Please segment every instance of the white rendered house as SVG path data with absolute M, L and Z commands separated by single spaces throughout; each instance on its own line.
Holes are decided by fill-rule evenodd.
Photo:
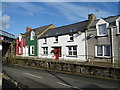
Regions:
M 51 29 L 50 29 L 45 33 L 38 39 L 38 55 L 40 58 L 44 58 L 55 59 L 56 55 L 52 53 L 51 54 L 52 50 L 59 49 L 59 59 L 66 60 L 82 61 L 86 61 L 85 50 L 85 30 L 84 30 L 87 23 L 87 21 L 82 21 L 84 22 L 81 22 L 69 25 L 64 26 Z

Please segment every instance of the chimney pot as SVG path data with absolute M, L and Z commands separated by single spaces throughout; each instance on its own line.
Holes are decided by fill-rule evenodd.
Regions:
M 28 31 L 32 29 L 33 28 L 31 28 L 27 26 L 26 29 L 26 31 Z

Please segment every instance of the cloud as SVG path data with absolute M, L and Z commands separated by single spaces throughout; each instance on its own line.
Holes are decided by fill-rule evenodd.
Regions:
M 9 26 L 10 16 L 6 15 L 0 17 L 0 21 L 2 25 L 0 25 L 0 28 L 1 30 L 9 28 Z
M 14 9 L 14 7 L 19 9 L 20 8 L 22 9 L 20 10 L 27 14 L 30 15 L 37 14 L 35 13 L 45 12 L 45 8 L 42 7 L 36 4 L 28 2 L 22 2 L 20 3 L 11 3 L 11 5 Z
M 118 2 L 120 0 L 99 0 L 101 1 L 97 0 L 2 0 L 2 2 Z
M 74 21 L 78 21 L 82 19 L 83 20 L 87 19 L 88 14 L 93 13 L 97 16 L 97 18 L 103 17 L 104 16 L 105 17 L 112 14 L 112 12 L 102 10 L 102 9 L 97 8 L 93 6 L 91 7 L 89 7 L 85 5 L 80 4 L 82 5 L 77 5 L 76 3 L 72 3 L 68 2 L 70 3 L 66 2 L 62 3 L 58 2 L 60 3 L 44 3 L 48 6 L 50 6 L 56 9 L 57 9 L 58 13 L 65 16 L 67 18 Z
M 29 16 L 33 16 L 33 15 L 39 15 L 41 12 L 42 14 L 44 13 L 44 14 L 54 15 L 48 11 L 47 11 L 46 7 L 43 6 L 39 3 L 38 5 L 35 1 L 33 4 L 32 2 L 14 2 L 14 3 L 6 3 L 2 5 L 6 6 L 6 8 L 8 8 L 8 9 L 11 8 L 12 10 L 11 12 L 14 12 L 15 13 L 18 12 L 17 14 L 19 13 L 20 14 L 22 13 L 22 15 L 29 15 Z M 9 6 L 9 7 L 8 7 Z M 19 12 L 18 12 L 19 11 Z

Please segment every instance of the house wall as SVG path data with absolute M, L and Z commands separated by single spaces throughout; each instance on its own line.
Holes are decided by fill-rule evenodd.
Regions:
M 38 54 L 40 58 L 53 58 L 51 59 L 55 58 L 52 56 L 55 56 L 51 53 L 50 53 L 53 48 L 51 47 L 61 47 L 61 57 L 59 57 L 59 59 L 70 60 L 74 60 L 83 61 L 87 60 L 85 58 L 85 33 L 80 34 L 82 35 L 76 34 L 74 34 L 74 42 L 68 42 L 69 38 L 69 35 L 66 35 L 58 36 L 58 43 L 54 43 L 55 41 L 55 37 L 51 37 L 47 38 L 47 42 L 48 43 L 44 44 L 44 39 L 39 39 L 38 42 L 38 50 L 39 50 Z M 77 45 L 77 57 L 68 57 L 68 47 L 66 46 L 75 46 L 73 45 Z M 43 48 L 41 47 L 48 47 L 48 55 L 43 55 Z
M 38 41 L 37 36 L 34 36 L 34 40 L 30 40 L 30 38 L 27 38 L 26 41 L 26 48 L 25 46 L 26 54 L 28 51 L 28 54 L 25 55 L 28 56 L 28 55 L 31 56 L 37 56 L 38 48 L 37 47 L 37 43 Z M 30 46 L 34 46 L 34 55 L 31 55 L 30 52 Z M 28 48 L 27 49 L 27 47 L 28 47 Z
M 25 39 L 21 39 L 21 42 L 18 38 L 18 40 L 16 40 L 16 55 L 24 55 L 23 49 L 26 45 L 26 40 Z M 22 48 L 21 49 L 21 50 L 18 49 Z M 19 51 L 20 51 L 20 52 L 19 53 Z
M 120 46 L 120 35 L 117 35 L 117 28 L 112 28 L 111 34 L 112 34 L 110 37 L 110 29 L 111 28 L 107 29 L 108 35 L 106 36 L 97 36 L 97 30 L 88 30 L 87 32 L 87 36 L 88 38 L 90 34 L 93 34 L 93 36 L 94 37 L 90 38 L 87 39 L 88 57 L 89 60 L 112 60 L 112 58 L 98 57 L 95 56 L 95 45 L 111 45 L 112 42 L 112 49 L 113 57 L 112 55 L 114 61 L 115 60 L 119 60 L 120 58 L 120 53 L 119 55 L 120 51 L 120 48 L 119 50 Z M 112 41 L 111 43 L 110 39 L 111 37 Z

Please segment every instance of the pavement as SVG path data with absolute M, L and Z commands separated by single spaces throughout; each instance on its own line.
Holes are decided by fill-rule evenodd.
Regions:
M 16 90 L 21 90 L 13 84 L 13 83 L 8 80 L 7 80 L 4 78 L 3 77 L 2 84 L 2 90 L 7 90 L 5 89 L 9 90 L 7 89 L 13 89 L 14 88 Z
M 100 79 L 89 77 L 77 75 L 69 74 L 54 72 L 46 70 L 42 70 L 33 68 L 21 67 L 19 66 L 5 65 L 4 64 L 3 69 L 6 73 L 9 76 L 14 80 L 24 85 L 29 88 L 55 88 L 53 89 L 58 88 L 69 88 L 69 90 L 77 89 L 78 90 L 85 90 L 92 89 L 90 90 L 94 89 L 99 90 L 99 89 L 106 90 L 112 89 L 114 90 L 118 90 L 118 85 L 119 87 L 118 83 L 119 85 L 118 81 L 112 80 Z

